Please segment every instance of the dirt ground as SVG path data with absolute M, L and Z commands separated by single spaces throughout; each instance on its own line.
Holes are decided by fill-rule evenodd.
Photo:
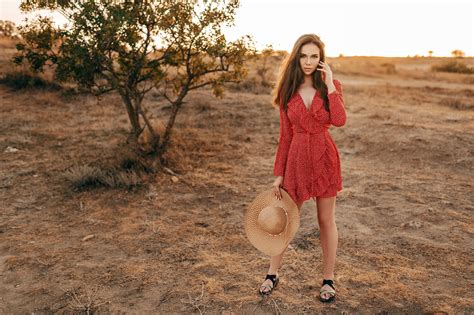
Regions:
M 294 313 L 463 314 L 474 313 L 473 224 L 474 87 L 468 75 L 432 75 L 428 67 L 434 58 L 393 58 L 389 60 L 399 71 L 390 74 L 365 71 L 368 62 L 378 66 L 384 58 L 336 58 L 330 61 L 334 68 L 334 77 L 342 81 L 348 121 L 343 127 L 331 127 L 330 132 L 341 154 L 343 189 L 337 197 L 336 216 L 339 238 L 335 275 L 337 298 L 331 306 L 319 303 L 318 296 L 322 275 L 322 255 L 314 200 L 307 201 L 302 208 L 301 227 L 284 258 L 279 286 L 270 297 L 262 298 L 256 293 L 268 268 L 269 259 L 253 248 L 246 238 L 243 226 L 244 209 L 259 192 L 270 187 L 274 179 L 272 172 L 279 133 L 279 113 L 270 106 L 270 95 L 249 89 L 229 89 L 222 100 L 214 98 L 209 90 L 194 91 L 177 118 L 171 168 L 178 175 L 164 173 L 143 175 L 143 184 L 133 189 L 98 187 L 75 191 L 63 174 L 74 165 L 110 165 L 120 162 L 128 126 L 126 113 L 117 95 L 111 94 L 98 100 L 86 95 L 65 96 L 55 91 L 32 90 L 16 92 L 0 85 L 1 110 L 0 141 L 0 314 L 101 313 L 131 313 L 290 314 Z M 151 93 L 144 102 L 156 118 L 166 117 L 169 111 L 164 101 Z M 349 70 L 351 63 L 360 65 L 359 70 Z

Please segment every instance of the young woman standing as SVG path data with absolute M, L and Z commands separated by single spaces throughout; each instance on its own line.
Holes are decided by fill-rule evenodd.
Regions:
M 339 127 L 346 123 L 346 115 L 342 93 L 341 83 L 333 78 L 332 72 L 325 60 L 324 44 L 316 34 L 306 34 L 297 39 L 292 50 L 284 62 L 274 92 L 273 104 L 279 107 L 280 115 L 280 138 L 274 166 L 274 175 L 277 176 L 273 184 L 275 197 L 281 199 L 281 188 L 288 192 L 300 209 L 305 201 L 313 198 L 316 202 L 324 269 L 322 286 L 320 292 L 320 300 L 325 303 L 335 299 L 334 270 L 338 240 L 338 233 L 335 221 L 335 207 L 337 192 L 342 190 L 341 166 L 338 150 L 328 131 L 331 125 Z M 269 294 L 278 282 L 278 272 L 285 250 L 280 255 L 271 257 L 270 266 L 265 280 L 259 289 L 262 294 Z

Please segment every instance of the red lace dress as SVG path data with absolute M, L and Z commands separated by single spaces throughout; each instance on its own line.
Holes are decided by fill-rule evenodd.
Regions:
M 295 202 L 301 202 L 314 197 L 329 197 L 336 196 L 338 191 L 342 191 L 341 167 L 339 153 L 328 130 L 331 125 L 339 127 L 346 123 L 346 117 L 341 84 L 338 80 L 333 80 L 336 90 L 328 94 L 330 113 L 324 109 L 323 101 L 318 92 L 316 92 L 309 110 L 306 107 L 300 94 L 296 92 L 289 101 L 286 113 L 280 105 L 280 138 L 274 165 L 274 176 L 284 176 L 282 188 L 286 190 Z

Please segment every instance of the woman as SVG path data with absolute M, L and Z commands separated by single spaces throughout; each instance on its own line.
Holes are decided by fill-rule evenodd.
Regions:
M 297 40 L 291 52 L 283 64 L 274 93 L 273 103 L 280 108 L 280 138 L 274 166 L 274 175 L 277 176 L 273 184 L 275 197 L 281 199 L 280 187 L 286 190 L 300 209 L 305 200 L 312 198 L 316 201 L 321 244 L 323 253 L 323 281 L 320 293 L 320 301 L 329 302 L 335 299 L 334 269 L 338 239 L 338 234 L 335 222 L 335 205 L 337 192 L 342 191 L 341 165 L 338 150 L 327 129 L 332 125 L 339 127 L 345 125 L 346 117 L 341 84 L 338 80 L 333 80 L 332 72 L 325 60 L 324 44 L 316 34 L 305 34 Z M 283 254 L 272 257 L 267 276 L 260 289 L 261 294 L 269 294 L 278 282 L 278 269 L 281 265 Z

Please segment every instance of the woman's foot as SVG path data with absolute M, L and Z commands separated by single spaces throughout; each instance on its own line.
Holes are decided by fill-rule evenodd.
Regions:
M 324 279 L 320 291 L 320 301 L 323 302 L 330 302 L 334 300 L 336 291 L 335 293 L 334 281 L 329 279 Z
M 266 295 L 270 294 L 277 285 L 279 281 L 279 278 L 277 274 L 275 275 L 273 275 L 267 274 L 265 280 L 262 284 L 259 290 L 260 294 L 262 295 Z

